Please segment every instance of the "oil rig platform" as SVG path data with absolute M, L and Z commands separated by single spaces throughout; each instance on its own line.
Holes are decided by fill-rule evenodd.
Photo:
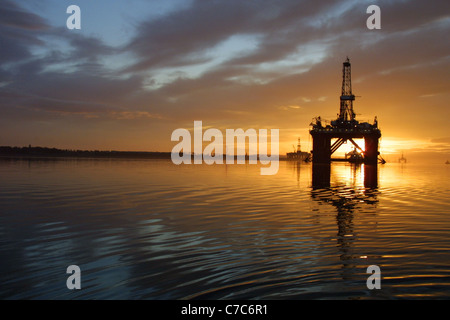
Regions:
M 298 137 L 297 150 L 293 145 L 294 150 L 293 152 L 289 152 L 286 154 L 287 160 L 294 161 L 299 161 L 310 162 L 311 160 L 311 155 L 309 152 L 305 152 L 301 151 L 300 137 L 299 139 Z
M 369 164 L 385 163 L 385 161 L 380 155 L 379 150 L 379 140 L 381 137 L 381 132 L 378 126 L 377 116 L 372 124 L 367 122 L 360 122 L 355 119 L 355 114 L 353 108 L 353 102 L 356 96 L 352 93 L 351 76 L 351 65 L 348 57 L 343 64 L 343 71 L 342 90 L 340 98 L 340 112 L 337 119 L 330 122 L 330 124 L 324 126 L 324 122 L 320 116 L 315 118 L 311 124 L 312 128 L 310 131 L 313 141 L 312 159 L 313 163 L 329 163 L 335 160 L 331 158 L 332 154 L 347 141 L 351 142 L 357 150 L 359 150 L 362 158 L 362 162 Z M 365 150 L 363 150 L 355 143 L 353 139 L 365 139 Z M 332 139 L 337 139 L 332 145 L 331 143 Z M 348 159 L 341 159 L 342 162 Z

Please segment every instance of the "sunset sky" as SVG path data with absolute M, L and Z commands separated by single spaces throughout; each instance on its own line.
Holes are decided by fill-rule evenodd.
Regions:
M 169 137 L 176 128 L 192 128 L 194 120 L 203 120 L 203 126 L 221 129 L 280 128 L 280 153 L 290 152 L 298 137 L 302 138 L 302 149 L 309 151 L 312 145 L 308 130 L 313 116 L 333 120 L 339 111 L 342 63 L 348 55 L 352 64 L 353 93 L 357 96 L 354 106 L 358 121 L 372 121 L 377 116 L 382 134 L 381 151 L 385 158 L 395 161 L 402 151 L 409 157 L 450 160 L 450 4 L 449 0 L 372 1 L 350 0 L 337 1 L 265 0 L 234 1 L 176 0 L 153 1 L 143 0 L 114 1 L 98 0 L 27 0 L 16 1 L 2 0 L 0 7 L 0 145 L 19 146 L 42 146 L 62 148 L 137 151 L 170 151 L 175 144 Z M 66 29 L 67 6 L 75 4 L 81 7 L 81 30 Z M 366 9 L 372 3 L 381 7 L 381 30 L 368 30 Z

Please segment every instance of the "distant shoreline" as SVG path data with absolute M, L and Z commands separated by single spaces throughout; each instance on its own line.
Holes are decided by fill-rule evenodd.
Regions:
M 0 146 L 0 157 L 5 158 L 68 158 L 66 157 L 75 158 L 114 158 L 145 159 L 171 159 L 171 152 L 157 152 L 125 151 L 110 151 L 88 150 L 76 150 L 62 149 L 43 147 L 18 147 Z
M 65 158 L 106 159 L 171 159 L 171 152 L 157 152 L 135 151 L 111 151 L 89 150 L 78 150 L 62 149 L 43 147 L 22 147 L 0 146 L 0 158 L 26 159 Z M 279 161 L 286 160 L 286 158 L 279 156 Z

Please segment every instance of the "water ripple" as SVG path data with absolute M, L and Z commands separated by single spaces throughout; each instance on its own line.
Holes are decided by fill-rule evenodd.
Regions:
M 363 169 L 339 164 L 331 166 L 330 180 L 315 186 L 311 166 L 281 162 L 277 176 L 259 176 L 259 166 L 175 166 L 167 161 L 67 161 L 51 162 L 0 162 L 0 262 L 0 298 L 9 299 L 317 299 L 393 299 L 450 298 L 450 225 L 448 172 L 438 172 L 438 167 L 407 169 L 393 165 L 379 168 L 377 184 L 368 186 Z M 73 264 L 79 265 L 82 271 L 82 291 L 69 291 L 66 287 L 66 267 Z M 367 267 L 374 264 L 382 269 L 382 291 L 371 291 L 366 288 Z

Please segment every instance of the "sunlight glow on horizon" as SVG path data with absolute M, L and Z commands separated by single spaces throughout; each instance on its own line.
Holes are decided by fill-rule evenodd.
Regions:
M 299 136 L 302 151 L 310 152 L 313 147 L 308 125 L 315 116 L 333 120 L 338 112 L 342 77 L 342 63 L 347 55 L 351 61 L 353 92 L 358 97 L 354 107 L 357 121 L 371 121 L 378 116 L 382 136 L 379 142 L 380 156 L 395 158 L 403 152 L 426 159 L 429 153 L 437 154 L 440 160 L 450 156 L 450 134 L 446 123 L 449 116 L 448 68 L 450 61 L 445 37 L 450 26 L 450 20 L 442 2 L 429 6 L 415 1 L 385 2 L 382 30 L 368 30 L 365 23 L 368 1 L 346 0 L 335 3 L 286 1 L 280 2 L 215 1 L 179 0 L 157 1 L 135 0 L 113 2 L 80 0 L 82 28 L 76 31 L 66 29 L 67 2 L 55 0 L 8 1 L 1 6 L 4 18 L 0 23 L 0 42 L 5 44 L 0 56 L 0 125 L 2 129 L 0 145 L 49 147 L 90 150 L 151 151 L 170 152 L 174 145 L 169 138 L 176 128 L 190 128 L 194 120 L 203 120 L 204 128 L 233 129 L 279 129 L 279 155 L 284 156 L 296 149 Z M 341 157 L 353 149 L 353 145 L 349 141 L 332 156 Z M 355 140 L 363 150 L 364 141 Z

